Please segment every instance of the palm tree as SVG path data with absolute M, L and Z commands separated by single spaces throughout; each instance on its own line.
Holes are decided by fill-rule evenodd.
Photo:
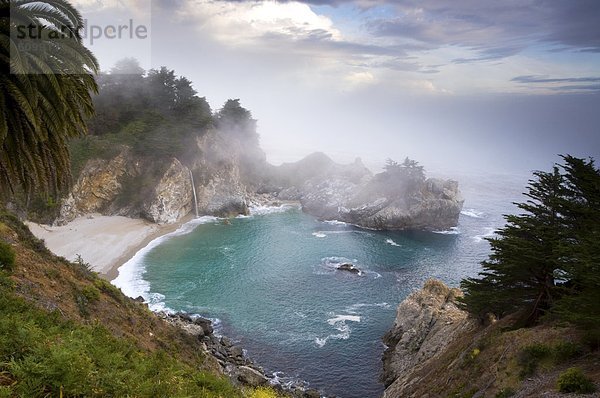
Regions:
M 67 143 L 70 138 L 82 135 L 86 132 L 85 118 L 93 114 L 92 92 L 98 92 L 94 76 L 98 71 L 98 62 L 90 51 L 83 45 L 80 31 L 83 21 L 80 13 L 65 0 L 0 0 L 0 136 L 0 193 L 13 193 L 18 186 L 28 194 L 35 190 L 56 194 L 70 184 L 70 161 Z M 22 32 L 33 32 L 24 38 Z

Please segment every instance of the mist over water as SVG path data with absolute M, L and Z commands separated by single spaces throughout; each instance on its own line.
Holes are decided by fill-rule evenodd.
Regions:
M 398 303 L 429 278 L 438 278 L 455 287 L 463 277 L 476 275 L 490 250 L 485 237 L 492 236 L 495 229 L 503 225 L 502 214 L 514 212 L 512 201 L 518 200 L 526 182 L 521 178 L 497 178 L 461 180 L 461 187 L 466 200 L 458 227 L 449 231 L 427 232 L 385 232 L 364 230 L 338 222 L 321 222 L 303 213 L 296 207 L 272 210 L 266 208 L 256 209 L 253 216 L 233 219 L 228 226 L 220 220 L 206 219 L 184 232 L 167 238 L 124 266 L 116 283 L 131 295 L 143 294 L 151 303 L 151 308 L 198 313 L 217 321 L 217 331 L 238 340 L 253 359 L 284 382 L 300 378 L 325 393 L 347 398 L 380 397 L 384 387 L 377 381 L 381 370 L 382 336 L 392 325 Z M 339 264 L 350 262 L 363 271 L 361 276 L 335 269 Z

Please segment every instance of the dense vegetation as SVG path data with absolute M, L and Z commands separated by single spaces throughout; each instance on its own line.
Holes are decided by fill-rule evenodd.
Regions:
M 564 163 L 555 166 L 552 172 L 536 171 L 528 187 L 526 202 L 517 204 L 523 213 L 505 216 L 508 224 L 497 232 L 498 237 L 490 238 L 492 253 L 488 259 L 482 263 L 483 271 L 478 278 L 465 279 L 461 285 L 465 293 L 463 302 L 467 310 L 481 317 L 491 313 L 499 317 L 519 311 L 524 324 L 530 325 L 542 318 L 547 319 L 552 318 L 573 323 L 591 330 L 600 330 L 600 172 L 593 161 L 564 155 Z
M 191 162 L 195 153 L 195 140 L 204 135 L 211 129 L 217 129 L 224 134 L 231 134 L 257 141 L 256 124 L 249 111 L 243 108 L 237 100 L 230 100 L 225 103 L 222 109 L 214 114 L 205 98 L 199 97 L 190 80 L 176 75 L 174 71 L 163 67 L 145 72 L 135 59 L 125 59 L 120 61 L 107 73 L 102 73 L 98 76 L 99 94 L 94 99 L 96 115 L 89 120 L 90 135 L 71 142 L 71 150 L 73 154 L 73 172 L 76 176 L 89 158 L 110 158 L 116 155 L 124 144 L 132 149 L 134 154 L 160 160 L 176 157 L 185 164 Z
M 17 191 L 22 193 L 28 198 L 33 191 L 57 193 L 68 185 L 70 180 L 70 164 L 67 146 L 69 139 L 79 136 L 85 132 L 85 118 L 93 113 L 91 93 L 97 88 L 94 78 L 98 65 L 92 53 L 83 46 L 79 30 L 83 25 L 82 16 L 66 1 L 50 1 L 0 0 L 0 194 L 13 194 Z M 35 26 L 39 28 L 35 37 L 26 39 L 11 39 L 22 26 Z M 70 32 L 59 40 L 52 37 L 57 32 Z

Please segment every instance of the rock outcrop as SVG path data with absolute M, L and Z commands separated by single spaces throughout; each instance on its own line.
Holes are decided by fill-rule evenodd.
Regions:
M 178 159 L 173 158 L 171 164 L 156 186 L 154 196 L 147 207 L 145 206 L 144 216 L 149 220 L 156 223 L 174 223 L 189 213 L 193 205 L 193 195 L 189 169 L 183 165 Z
M 134 217 L 142 217 L 156 223 L 174 223 L 189 213 L 192 208 L 192 188 L 188 168 L 175 158 L 157 161 L 136 156 L 125 146 L 117 156 L 111 159 L 92 159 L 88 161 L 71 191 L 63 202 L 56 223 L 60 225 L 65 224 L 77 217 L 91 213 L 99 213 L 105 215 L 120 215 Z
M 279 384 L 276 380 L 268 376 L 262 368 L 254 363 L 246 354 L 244 349 L 232 341 L 228 337 L 215 335 L 213 330 L 211 321 L 205 318 L 184 313 L 171 314 L 160 312 L 156 314 L 168 323 L 177 327 L 201 341 L 205 352 L 213 358 L 221 366 L 221 372 L 229 377 L 233 384 L 254 387 L 269 385 L 294 398 L 307 398 L 322 397 L 317 390 L 307 388 L 304 382 L 300 381 L 283 385 Z
M 458 308 L 455 299 L 463 294 L 458 288 L 450 289 L 441 282 L 434 280 L 428 280 L 422 289 L 411 294 L 398 306 L 396 318 L 392 329 L 384 336 L 383 340 L 387 347 L 383 357 L 383 369 L 382 380 L 386 387 L 383 398 L 410 397 L 411 387 L 423 382 L 423 371 L 441 355 L 447 347 L 462 335 L 476 327 L 476 321 L 470 318 L 465 311 Z
M 342 221 L 366 228 L 385 230 L 417 229 L 424 230 L 445 230 L 456 226 L 464 202 L 462 198 L 456 181 L 422 177 L 416 180 L 408 180 L 399 173 L 384 172 L 373 176 L 359 159 L 348 165 L 338 165 L 324 155 L 316 153 L 299 162 L 280 166 L 279 175 L 282 182 L 292 184 L 279 192 L 278 198 L 285 200 L 299 200 L 304 211 L 320 219 Z
M 122 181 L 124 176 L 137 174 L 136 168 L 132 166 L 129 160 L 130 154 L 128 150 L 123 150 L 117 156 L 110 160 L 100 159 L 92 159 L 88 161 L 71 191 L 63 202 L 61 207 L 59 216 L 56 223 L 60 225 L 66 224 L 81 215 L 92 213 L 105 213 L 117 197 L 122 190 Z
M 228 216 L 242 214 L 248 214 L 247 196 L 251 183 L 242 177 L 243 170 L 241 156 L 244 148 L 238 147 L 240 143 L 219 135 L 213 131 L 198 139 L 197 144 L 200 155 L 195 160 L 193 166 L 193 173 L 197 176 L 196 180 L 198 207 L 200 213 L 218 216 Z

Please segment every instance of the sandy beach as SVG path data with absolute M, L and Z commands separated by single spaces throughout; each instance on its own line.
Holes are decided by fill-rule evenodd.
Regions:
M 105 216 L 98 214 L 90 214 L 76 219 L 64 226 L 50 226 L 27 222 L 29 228 L 35 236 L 45 241 L 46 245 L 52 252 L 69 260 L 75 260 L 79 254 L 84 261 L 90 264 L 94 270 L 110 281 L 118 275 L 117 269 L 151 241 L 156 238 L 175 230 L 188 219 L 186 218 L 178 223 L 166 225 L 159 225 L 140 219 L 135 219 L 119 216 Z

